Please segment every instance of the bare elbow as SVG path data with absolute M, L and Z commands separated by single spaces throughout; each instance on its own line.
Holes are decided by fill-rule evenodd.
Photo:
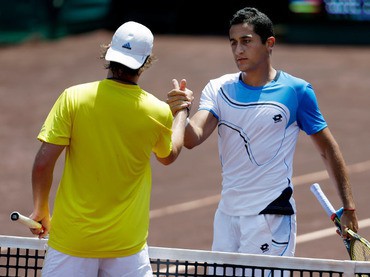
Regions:
M 172 153 L 168 156 L 163 158 L 159 157 L 156 157 L 158 161 L 162 164 L 166 166 L 171 164 L 176 160 L 177 156 L 176 156 Z
M 196 146 L 194 145 L 190 145 L 184 144 L 184 147 L 190 150 L 191 149 L 192 149 Z
M 193 141 L 189 139 L 184 138 L 186 139 L 184 139 L 184 144 L 183 146 L 187 149 L 192 149 L 198 145 Z
M 161 163 L 165 166 L 167 166 L 173 163 L 174 162 L 167 162 L 165 163 Z
M 158 159 L 160 163 L 161 162 L 163 165 L 167 166 L 173 163 L 174 161 L 175 160 L 165 159 Z

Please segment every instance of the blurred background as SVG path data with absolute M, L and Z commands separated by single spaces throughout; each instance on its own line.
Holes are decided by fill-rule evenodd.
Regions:
M 177 0 L 169 4 L 165 1 L 135 1 L 111 0 L 0 0 L 0 44 L 8 44 L 21 43 L 28 40 L 43 39 L 52 40 L 75 34 L 93 31 L 99 29 L 114 30 L 125 21 L 132 20 L 138 21 L 148 26 L 154 33 L 161 34 L 219 35 L 227 35 L 229 17 L 238 9 L 247 6 L 254 6 L 267 14 L 273 21 L 276 26 L 276 32 L 282 41 L 287 43 L 362 44 L 370 44 L 370 0 L 280 0 L 270 1 L 266 0 L 242 1 L 237 0 L 221 1 L 211 1 Z

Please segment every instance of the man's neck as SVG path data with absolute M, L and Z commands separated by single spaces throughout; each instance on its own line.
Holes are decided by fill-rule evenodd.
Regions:
M 107 79 L 113 80 L 121 83 L 133 85 L 137 85 L 138 80 L 139 78 L 139 76 L 131 76 L 127 75 L 123 76 L 120 77 L 115 75 L 110 69 L 107 76 Z
M 268 71 L 262 73 L 256 72 L 242 72 L 241 77 L 243 82 L 248 85 L 250 86 L 259 87 L 263 86 L 269 83 L 273 80 L 275 79 L 277 72 L 274 68 L 271 67 Z

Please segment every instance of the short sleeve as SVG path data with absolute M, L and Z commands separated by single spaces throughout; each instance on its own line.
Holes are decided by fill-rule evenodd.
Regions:
M 37 138 L 42 141 L 59 145 L 69 145 L 72 125 L 71 110 L 71 103 L 69 102 L 68 95 L 67 91 L 64 91 L 55 102 L 46 119 Z
M 299 127 L 309 135 L 315 134 L 323 129 L 328 126 L 320 110 L 315 93 L 311 85 L 307 84 L 301 98 L 299 103 L 299 107 L 297 111 L 297 122 Z
M 206 110 L 210 112 L 218 119 L 219 119 L 219 112 L 217 102 L 217 96 L 216 98 L 217 93 L 217 89 L 215 89 L 215 85 L 211 80 L 204 88 L 201 95 L 200 99 L 199 108 L 198 110 Z
M 159 126 L 160 130 L 158 138 L 156 143 L 153 148 L 153 152 L 160 158 L 164 158 L 168 156 L 172 150 L 172 131 L 173 117 L 170 109 L 168 108 L 167 116 L 165 121 Z

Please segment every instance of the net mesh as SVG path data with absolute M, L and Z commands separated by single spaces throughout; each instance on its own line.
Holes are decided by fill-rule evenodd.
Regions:
M 154 247 L 149 247 L 149 254 L 154 276 L 168 277 L 187 276 L 290 276 L 366 276 L 370 276 L 370 262 L 360 261 L 319 259 L 292 257 L 282 257 L 258 255 L 216 252 L 200 250 Z M 47 241 L 34 238 L 0 236 L 0 276 L 41 276 L 41 271 L 46 251 L 46 245 Z

